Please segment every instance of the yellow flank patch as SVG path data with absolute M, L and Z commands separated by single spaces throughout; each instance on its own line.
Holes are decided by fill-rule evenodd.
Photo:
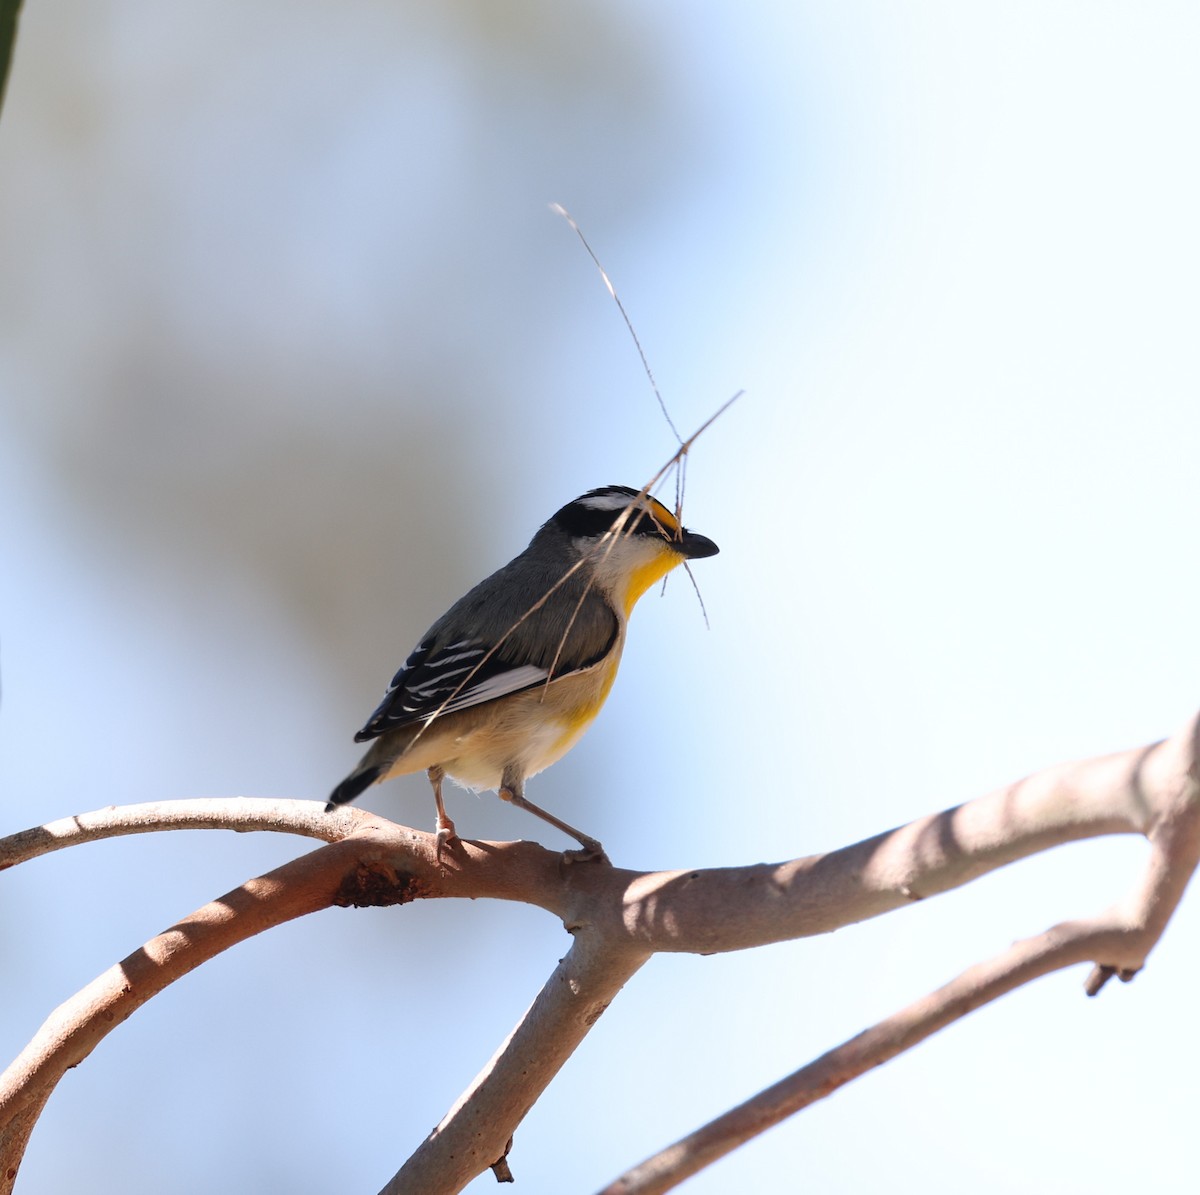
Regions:
M 617 674 L 617 666 L 609 666 L 600 688 L 591 701 L 574 709 L 565 724 L 562 735 L 556 742 L 553 749 L 556 759 L 571 748 L 599 713 L 611 690 Z
M 624 598 L 625 610 L 627 617 L 638 600 L 648 589 L 685 559 L 682 555 L 664 546 L 653 558 L 634 569 L 630 575 Z

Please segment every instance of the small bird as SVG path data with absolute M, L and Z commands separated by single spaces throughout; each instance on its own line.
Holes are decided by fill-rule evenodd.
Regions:
M 434 791 L 438 848 L 458 836 L 442 802 L 443 777 L 475 790 L 497 789 L 501 798 L 545 820 L 580 843 L 586 855 L 604 857 L 600 843 L 530 802 L 524 795 L 524 781 L 559 760 L 578 740 L 601 709 L 616 676 L 632 607 L 646 590 L 683 561 L 717 554 L 715 542 L 683 527 L 666 506 L 641 491 L 625 486 L 608 486 L 590 491 L 562 507 L 542 526 L 522 553 L 467 593 L 433 624 L 392 680 L 386 694 L 354 741 L 375 740 L 355 769 L 333 790 L 325 811 L 355 799 L 373 783 L 425 769 Z

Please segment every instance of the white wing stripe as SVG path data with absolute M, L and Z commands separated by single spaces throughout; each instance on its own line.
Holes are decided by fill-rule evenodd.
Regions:
M 496 698 L 531 686 L 547 678 L 549 674 L 547 669 L 532 665 L 523 665 L 491 677 L 470 688 L 448 702 L 443 712 L 464 708 L 492 700 Z
M 411 689 L 415 693 L 433 687 L 439 687 L 443 681 L 463 673 L 471 671 L 472 665 L 464 665 L 458 668 L 439 670 L 436 675 L 432 676 L 422 684 Z
M 441 654 L 425 666 L 442 668 L 444 665 L 456 663 L 462 660 L 467 660 L 483 654 L 483 648 L 476 648 L 449 655 Z

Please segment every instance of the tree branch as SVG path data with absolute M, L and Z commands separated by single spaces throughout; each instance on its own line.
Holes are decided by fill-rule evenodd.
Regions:
M 380 1195 L 428 1195 L 432 1192 L 456 1191 L 507 1154 L 516 1128 L 622 987 L 650 955 L 644 951 L 610 946 L 590 926 L 574 926 L 575 941 L 514 1030 L 449 1112 L 382 1191 Z
M 880 854 L 901 850 L 896 859 L 936 859 L 944 867 L 953 861 L 938 858 L 940 843 L 973 841 L 984 855 L 990 827 L 1020 828 L 1026 841 L 1035 841 L 1053 809 L 1067 824 L 1090 833 L 1105 823 L 1115 832 L 1134 823 L 1151 841 L 1146 868 L 1125 901 L 1098 917 L 1063 923 L 965 971 L 948 984 L 846 1042 L 636 1166 L 602 1190 L 598 1195 L 661 1195 L 742 1144 L 1000 996 L 1041 976 L 1088 960 L 1097 962 L 1085 988 L 1093 996 L 1114 973 L 1127 981 L 1136 974 L 1165 929 L 1200 859 L 1200 720 L 1193 720 L 1178 736 L 1151 747 L 1081 764 L 1058 767 L 997 793 L 892 834 Z M 928 834 L 946 818 L 959 821 L 959 835 Z
M 1060 926 L 1001 955 L 830 1053 L 625 1176 L 611 1190 L 663 1190 L 766 1127 L 991 999 L 1047 971 L 1089 958 L 1097 964 L 1090 991 L 1110 975 L 1136 973 L 1161 935 L 1200 858 L 1200 717 L 1163 743 L 1051 769 L 963 805 L 831 853 L 779 864 L 680 872 L 638 873 L 594 862 L 573 864 L 535 844 L 461 841 L 438 850 L 435 838 L 355 808 L 327 815 L 314 802 L 231 800 L 168 802 L 95 811 L 0 840 L 0 868 L 65 846 L 120 834 L 182 828 L 275 830 L 321 838 L 329 844 L 242 886 L 157 936 L 58 1008 L 0 1080 L 0 1190 L 9 1190 L 31 1125 L 62 1073 L 85 1058 L 103 1036 L 164 987 L 224 949 L 278 923 L 333 904 L 395 904 L 419 898 L 488 897 L 532 903 L 560 917 L 576 941 L 517 1027 L 468 1090 L 390 1183 L 385 1191 L 454 1191 L 505 1155 L 513 1131 L 616 993 L 653 952 L 725 952 L 834 930 L 960 885 L 1009 862 L 1064 842 L 1110 833 L 1142 833 L 1152 844 L 1146 872 L 1128 899 L 1100 918 Z
M 254 829 L 282 826 L 290 831 L 323 818 L 344 837 L 234 889 L 155 937 L 57 1008 L 0 1078 L 0 1194 L 10 1192 L 33 1124 L 62 1075 L 85 1059 L 104 1037 L 154 995 L 224 950 L 268 928 L 332 905 L 392 905 L 424 897 L 466 896 L 519 900 L 562 913 L 568 905 L 564 882 L 571 874 L 561 855 L 531 843 L 463 843 L 439 856 L 435 836 L 390 823 L 360 809 L 327 816 L 313 803 L 283 802 L 197 801 L 107 809 L 8 838 L 10 863 L 67 845 L 120 834 L 194 826 Z
M 991 960 L 968 969 L 942 988 L 920 999 L 839 1046 L 626 1172 L 598 1195 L 661 1195 L 748 1141 L 792 1115 L 830 1095 L 854 1079 L 910 1049 L 939 1030 L 1010 991 L 1054 971 L 1101 956 L 1121 938 L 1121 927 L 1101 921 L 1064 923 L 1036 937 L 1017 943 Z
M 321 806 L 309 801 L 219 798 L 169 801 L 109 807 L 47 823 L 0 839 L 0 871 L 65 847 L 120 836 L 176 829 L 220 829 L 240 832 L 261 831 L 290 832 L 331 842 L 341 840 L 365 822 L 378 819 L 365 810 L 348 808 L 326 816 Z
M 67 1069 L 79 1064 L 114 1027 L 122 1022 L 152 996 L 211 957 L 265 929 L 331 904 L 336 891 L 330 886 L 331 858 L 342 866 L 355 854 L 357 844 L 331 846 L 307 855 L 238 888 L 202 908 L 154 938 L 58 1007 L 0 1078 L 0 1122 L 47 1096 Z

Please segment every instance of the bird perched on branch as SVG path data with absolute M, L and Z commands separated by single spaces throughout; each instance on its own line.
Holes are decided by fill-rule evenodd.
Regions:
M 588 854 L 603 855 L 600 843 L 528 801 L 523 782 L 558 760 L 575 744 L 602 707 L 616 676 L 632 606 L 650 586 L 684 561 L 718 553 L 714 541 L 686 529 L 661 502 L 631 487 L 610 486 L 592 490 L 562 507 L 541 527 L 523 553 L 471 590 L 435 622 L 394 677 L 382 701 L 354 740 L 374 741 L 356 768 L 332 791 L 326 810 L 353 800 L 374 783 L 425 769 L 433 786 L 439 847 L 457 836 L 441 797 L 445 775 L 470 789 L 497 789 L 501 798 L 542 818 L 578 841 Z

